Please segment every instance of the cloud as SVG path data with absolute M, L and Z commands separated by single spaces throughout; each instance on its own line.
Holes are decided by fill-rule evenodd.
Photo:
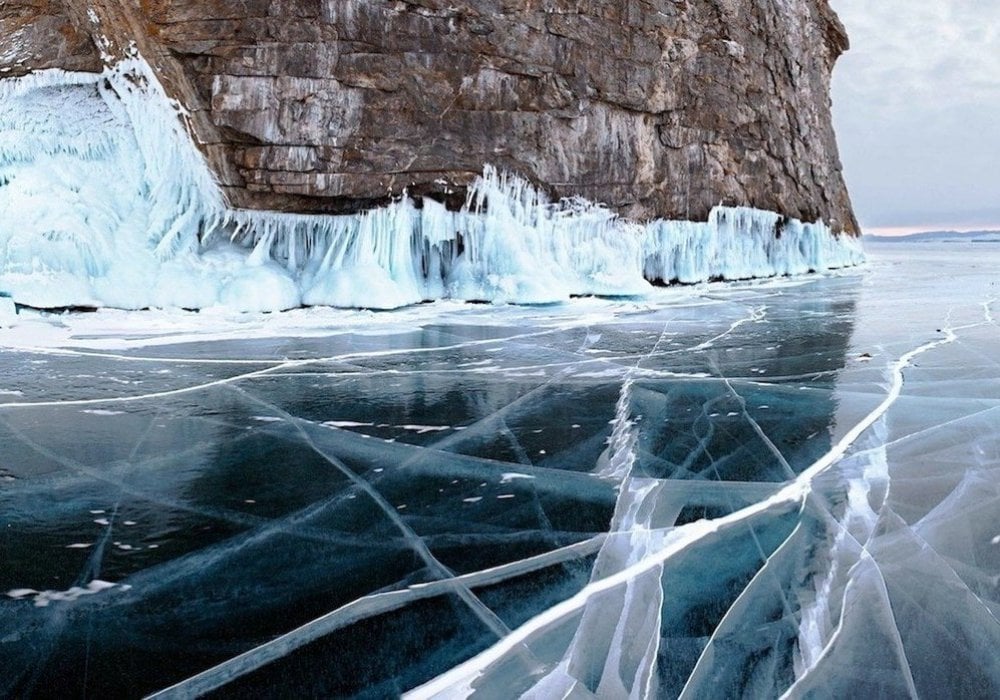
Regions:
M 945 101 L 977 103 L 985 96 L 1000 103 L 1000 3 L 963 0 L 878 0 L 834 0 L 833 4 L 848 27 L 854 49 L 843 58 L 839 71 L 844 78 L 842 87 L 868 99 L 871 106 L 892 107 L 917 99 L 929 101 L 928 108 Z
M 890 226 L 922 220 L 932 222 L 952 221 L 957 225 L 973 218 L 982 224 L 982 212 L 1000 210 L 1000 3 L 971 0 L 831 0 L 851 34 L 852 50 L 840 60 L 834 76 L 835 119 L 849 186 L 864 226 Z M 1000 228 L 1000 216 L 991 222 Z

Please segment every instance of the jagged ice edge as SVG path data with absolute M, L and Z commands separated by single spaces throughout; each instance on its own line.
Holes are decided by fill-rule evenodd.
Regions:
M 526 304 L 555 303 L 577 295 L 638 296 L 650 292 L 650 283 L 692 283 L 789 275 L 861 264 L 865 259 L 857 238 L 833 234 L 823 222 L 808 224 L 769 212 L 743 207 L 716 207 L 705 222 L 655 220 L 644 224 L 624 220 L 605 207 L 576 197 L 553 202 L 526 180 L 488 165 L 470 188 L 466 205 L 457 213 L 426 197 L 420 206 L 406 195 L 388 205 L 355 215 L 303 215 L 229 208 L 204 158 L 184 127 L 184 108 L 169 99 L 147 63 L 137 55 L 94 74 L 48 70 L 0 82 L 0 290 L 11 291 L 18 302 L 36 306 L 207 307 L 219 305 L 242 311 L 274 311 L 306 305 L 389 309 L 438 298 Z M 58 124 L 47 132 L 49 119 L 19 124 L 18 108 L 38 90 L 93 89 L 92 119 L 98 126 L 87 133 L 73 132 L 78 113 L 48 115 Z M 67 202 L 55 197 L 42 208 L 52 158 L 80 182 L 69 182 Z M 99 181 L 120 172 L 132 190 Z

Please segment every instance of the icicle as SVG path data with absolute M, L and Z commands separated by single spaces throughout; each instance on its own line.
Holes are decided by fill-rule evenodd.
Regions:
M 661 221 L 639 224 L 621 219 L 607 208 L 576 197 L 554 202 L 524 179 L 489 166 L 469 189 L 465 207 L 454 213 L 427 199 L 419 211 L 407 196 L 385 207 L 352 216 L 314 216 L 228 209 L 206 163 L 185 132 L 181 107 L 169 100 L 147 64 L 136 56 L 98 74 L 47 71 L 0 82 L 0 290 L 11 291 L 19 302 L 38 306 L 203 307 L 221 304 L 245 310 L 277 310 L 301 303 L 349 307 L 392 308 L 438 298 L 529 304 L 560 302 L 577 295 L 636 296 L 650 292 L 650 282 L 680 283 L 785 275 L 857 264 L 864 258 L 857 239 L 833 236 L 824 224 L 804 224 L 772 213 L 742 208 L 716 208 L 705 223 Z

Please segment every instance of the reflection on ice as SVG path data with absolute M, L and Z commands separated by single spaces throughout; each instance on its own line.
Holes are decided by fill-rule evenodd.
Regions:
M 1000 544 L 999 333 L 988 265 L 972 269 L 960 253 L 928 249 L 866 271 L 823 278 L 663 291 L 644 301 L 578 300 L 562 307 L 484 309 L 445 303 L 380 316 L 355 312 L 299 312 L 270 320 L 151 313 L 141 334 L 122 325 L 138 318 L 111 313 L 53 318 L 23 317 L 14 330 L 2 331 L 0 510 L 6 518 L 0 574 L 4 695 L 43 695 L 40 678 L 55 679 L 60 694 L 259 695 L 274 687 L 314 696 L 634 697 L 827 696 L 991 697 L 1000 693 Z M 976 252 L 1000 264 L 996 247 Z

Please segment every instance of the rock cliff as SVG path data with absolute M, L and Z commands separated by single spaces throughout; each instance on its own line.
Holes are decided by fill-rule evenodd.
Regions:
M 136 49 L 149 62 L 166 91 L 189 111 L 188 126 L 233 207 L 310 213 L 358 211 L 383 202 L 404 190 L 454 203 L 487 163 L 521 174 L 555 196 L 583 195 L 634 219 L 704 219 L 713 205 L 749 205 L 805 220 L 826 219 L 834 229 L 858 232 L 843 179 L 830 114 L 829 84 L 832 67 L 849 42 L 826 0 L 385 0 L 7 0 L 0 8 L 0 79 L 46 68 L 93 72 Z

